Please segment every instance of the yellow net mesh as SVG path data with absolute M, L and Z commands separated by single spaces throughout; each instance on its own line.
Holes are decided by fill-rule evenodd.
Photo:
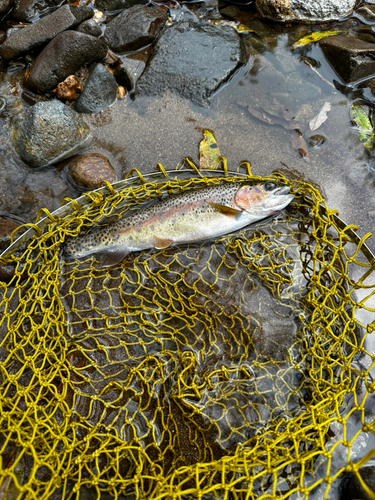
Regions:
M 130 254 L 119 267 L 101 269 L 93 257 L 65 262 L 61 251 L 65 240 L 104 220 L 115 220 L 127 211 L 163 195 L 213 184 L 243 182 L 244 176 L 188 175 L 182 172 L 171 177 L 129 182 L 121 189 L 88 194 L 84 206 L 73 208 L 63 217 L 51 216 L 39 233 L 1 260 L 16 269 L 10 283 L 0 283 L 0 493 L 8 499 L 187 499 L 310 498 L 320 488 L 327 496 L 333 481 L 345 471 L 356 471 L 371 459 L 375 432 L 375 416 L 365 408 L 373 397 L 375 357 L 367 346 L 375 325 L 373 298 L 372 267 L 364 240 L 358 241 L 350 228 L 343 226 L 333 211 L 327 210 L 318 191 L 301 181 L 288 181 L 276 173 L 267 179 L 283 178 L 297 195 L 291 205 L 279 215 L 212 242 Z

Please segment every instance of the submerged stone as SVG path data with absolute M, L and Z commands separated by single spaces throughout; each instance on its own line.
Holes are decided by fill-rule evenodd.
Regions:
M 42 45 L 47 43 L 60 33 L 77 25 L 82 21 L 92 16 L 94 12 L 88 7 L 81 7 L 66 4 L 53 12 L 53 13 L 19 30 L 7 38 L 0 48 L 0 56 L 7 60 L 13 59 Z
M 328 37 L 320 41 L 319 44 L 325 56 L 336 72 L 342 79 L 345 83 L 353 82 L 362 78 L 369 76 L 375 72 L 375 44 L 367 42 L 351 36 L 341 35 L 332 37 Z
M 87 124 L 83 121 L 82 116 L 58 100 L 37 103 L 29 109 L 23 111 L 13 118 L 10 125 L 10 137 L 17 154 L 28 164 L 33 167 L 39 167 L 55 163 L 76 153 L 78 149 L 87 144 L 90 138 L 90 130 Z
M 97 64 L 92 70 L 84 88 L 83 92 L 78 99 L 75 108 L 76 111 L 80 113 L 97 113 L 109 107 L 116 100 L 117 88 L 117 83 L 115 78 L 111 72 L 102 64 Z
M 310 147 L 314 147 L 317 148 L 321 146 L 325 143 L 326 140 L 324 136 L 318 134 L 314 134 L 316 135 L 311 136 L 308 141 Z
M 157 42 L 154 55 L 137 83 L 137 94 L 158 95 L 167 90 L 174 92 L 198 104 L 207 105 L 211 95 L 227 81 L 246 59 L 242 39 L 231 26 L 205 25 L 189 20 L 177 23 L 165 31 Z
M 92 189 L 99 187 L 100 183 L 105 180 L 111 183 L 115 182 L 117 179 L 114 171 L 106 157 L 96 153 L 76 157 L 69 164 L 68 172 L 73 182 L 81 188 Z
M 255 0 L 256 9 L 264 16 L 279 21 L 322 21 L 338 19 L 345 16 L 349 15 L 355 6 L 357 0 Z
M 107 49 L 106 44 L 102 40 L 87 34 L 69 30 L 59 34 L 44 49 L 35 60 L 30 69 L 28 85 L 39 92 L 46 92 L 53 89 L 62 81 L 70 75 L 74 74 L 84 65 L 103 60 L 107 53 Z
M 104 38 L 109 47 L 116 52 L 134 51 L 151 43 L 156 39 L 168 17 L 166 12 L 162 10 L 141 5 L 136 5 L 121 13 L 108 23 L 105 31 Z

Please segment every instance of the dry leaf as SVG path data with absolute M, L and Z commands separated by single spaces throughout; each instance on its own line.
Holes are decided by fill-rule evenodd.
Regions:
M 329 102 L 325 102 L 323 106 L 319 112 L 309 123 L 309 127 L 311 131 L 317 130 L 327 119 L 328 117 L 327 113 L 331 110 L 331 105 Z
M 309 163 L 310 161 L 307 150 L 308 150 L 307 145 L 305 141 L 302 136 L 301 132 L 296 129 L 291 132 L 291 143 L 293 148 L 297 150 L 306 162 Z

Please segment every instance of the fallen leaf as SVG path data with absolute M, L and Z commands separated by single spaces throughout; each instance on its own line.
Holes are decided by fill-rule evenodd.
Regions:
M 253 116 L 270 125 L 279 125 L 283 126 L 286 130 L 293 130 L 299 127 L 298 123 L 295 121 L 287 110 L 282 111 L 283 117 L 277 116 L 279 115 L 274 115 L 258 107 L 246 106 L 252 116 Z
M 199 147 L 199 154 L 200 168 L 205 169 L 218 169 L 221 162 L 221 158 L 220 151 L 213 133 L 208 130 L 204 130 L 203 133 L 204 139 L 200 142 Z
M 326 37 L 336 35 L 343 32 L 340 30 L 336 31 L 315 32 L 300 39 L 291 46 L 292 49 L 306 45 L 320 40 Z
M 329 102 L 325 102 L 323 106 L 319 112 L 309 123 L 309 127 L 311 131 L 317 130 L 327 119 L 328 117 L 327 113 L 331 110 L 331 105 Z
M 306 162 L 309 163 L 310 161 L 307 150 L 308 150 L 307 145 L 301 133 L 298 129 L 296 129 L 291 132 L 291 143 L 293 148 L 297 150 Z
M 229 26 L 233 28 L 239 33 L 254 33 L 255 31 L 238 22 L 226 20 L 221 19 L 223 20 L 208 20 L 209 24 L 212 24 L 222 26 Z
M 357 128 L 358 132 L 358 138 L 369 151 L 372 151 L 373 147 L 374 137 L 374 131 L 370 120 L 368 114 L 368 107 L 361 104 L 353 103 L 351 107 L 351 117 Z

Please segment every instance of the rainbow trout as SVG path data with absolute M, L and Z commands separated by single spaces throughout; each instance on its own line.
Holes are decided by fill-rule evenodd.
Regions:
M 152 248 L 163 249 L 172 246 L 216 238 L 237 230 L 277 212 L 287 206 L 294 197 L 289 191 L 289 187 L 270 181 L 251 185 L 225 184 L 189 190 L 163 199 L 135 212 L 131 212 L 122 219 L 106 226 L 96 226 L 86 235 L 67 239 L 64 252 L 67 258 L 80 258 L 95 254 L 99 259 L 103 267 L 115 265 L 122 261 L 128 253 Z

